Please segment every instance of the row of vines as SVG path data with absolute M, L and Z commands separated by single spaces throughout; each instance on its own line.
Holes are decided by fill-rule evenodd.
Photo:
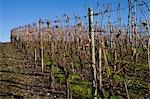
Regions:
M 92 16 L 94 17 L 94 23 L 91 27 L 94 33 L 94 52 L 90 51 L 91 47 L 91 32 L 90 25 L 92 24 L 86 20 L 90 20 L 90 15 L 88 15 L 83 17 L 75 16 L 75 22 L 70 21 L 71 19 L 68 15 L 64 15 L 62 19 L 58 18 L 57 20 L 53 21 L 49 21 L 39 20 L 39 22 L 15 28 L 11 30 L 11 40 L 18 49 L 22 49 L 27 56 L 27 57 L 31 57 L 35 60 L 30 62 L 35 65 L 34 68 L 41 68 L 41 72 L 43 75 L 48 66 L 49 67 L 50 75 L 50 89 L 56 89 L 57 85 L 64 83 L 65 87 L 66 95 L 65 94 L 66 99 L 77 98 L 77 97 L 84 98 L 88 98 L 93 97 L 93 99 L 97 99 L 97 97 L 105 98 L 119 96 L 125 98 L 135 97 L 135 94 L 130 94 L 136 90 L 136 85 L 141 82 L 133 82 L 134 79 L 134 74 L 138 76 L 138 72 L 134 69 L 139 68 L 144 68 L 142 71 L 150 69 L 150 55 L 149 51 L 150 43 L 150 36 L 149 25 L 146 12 L 144 14 L 142 7 L 146 6 L 147 10 L 148 9 L 147 5 L 144 1 L 140 3 L 136 0 L 128 0 L 128 18 L 127 25 L 122 25 L 121 12 L 120 4 L 118 0 L 118 8 L 116 11 L 118 14 L 118 20 L 117 24 L 112 22 L 110 19 L 112 11 L 110 4 L 106 5 L 104 11 L 99 12 L 95 12 Z M 137 97 L 143 96 L 144 98 L 148 97 L 149 89 L 149 83 L 143 83 L 145 84 L 140 86 L 139 92 Z M 141 13 L 145 16 L 140 22 L 136 22 L 138 18 L 136 14 L 138 8 Z M 91 56 L 94 53 L 95 58 L 95 63 L 92 62 Z M 106 16 L 108 20 L 105 24 L 103 21 Z M 94 64 L 95 68 L 90 66 Z M 149 80 L 146 80 L 148 76 L 144 79 L 149 82 Z M 96 76 L 92 76 L 95 72 Z M 93 79 L 96 82 L 92 82 Z M 140 75 L 139 79 L 142 77 Z M 133 78 L 130 78 L 131 75 Z M 148 71 L 146 74 L 148 75 Z

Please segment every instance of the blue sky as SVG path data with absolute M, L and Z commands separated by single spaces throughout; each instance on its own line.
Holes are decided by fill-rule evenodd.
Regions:
M 73 16 L 74 14 L 79 15 L 86 15 L 88 6 L 89 7 L 93 7 L 95 10 L 97 2 L 99 2 L 100 5 L 106 4 L 108 2 L 112 4 L 112 8 L 115 9 L 116 9 L 117 5 L 117 0 L 0 0 L 0 42 L 4 42 L 9 41 L 10 34 L 10 30 L 15 27 L 21 26 L 27 24 L 34 22 L 38 22 L 38 21 L 40 18 L 45 19 L 51 19 L 55 17 L 56 16 L 62 16 L 65 14 L 69 14 L 67 15 Z M 127 7 L 127 0 L 120 0 L 121 2 L 121 7 Z M 127 10 L 123 12 L 122 11 L 122 15 L 125 22 L 127 18 L 126 19 Z M 114 19 L 116 15 L 112 15 L 111 17 L 112 21 Z M 115 11 L 114 13 L 116 13 Z

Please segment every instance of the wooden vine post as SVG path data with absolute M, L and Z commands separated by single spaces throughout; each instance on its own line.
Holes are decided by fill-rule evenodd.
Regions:
M 35 23 L 33 27 L 34 31 L 34 35 L 33 33 L 34 37 L 34 59 L 35 65 L 36 67 L 37 57 L 37 50 L 36 43 L 37 39 L 36 41 L 36 34 L 35 36 L 36 32 L 36 27 Z
M 125 45 L 126 43 L 126 50 L 127 50 L 129 42 L 130 42 L 130 33 L 129 35 L 130 29 L 130 19 L 131 15 L 130 17 L 131 7 L 131 0 L 128 0 L 128 18 L 127 25 L 126 38 L 125 43 L 126 41 Z
M 149 21 L 146 15 L 147 26 L 148 28 L 148 60 L 149 72 L 150 70 L 150 26 Z M 149 92 L 150 90 L 150 85 L 149 87 Z
M 99 44 L 99 57 L 98 57 L 99 58 L 99 61 L 98 61 L 99 62 L 98 65 L 100 65 L 98 66 L 99 67 L 99 90 L 101 91 L 99 92 L 100 93 L 100 97 L 101 97 L 101 92 L 102 92 L 102 48 L 101 48 L 101 40 L 99 40 L 100 44 Z M 101 39 L 101 38 L 100 38 Z M 101 99 L 101 98 L 100 99 Z
M 133 11 L 134 19 L 134 36 L 135 34 L 134 40 L 134 44 L 135 42 L 134 47 L 135 58 L 135 62 L 137 62 L 137 39 L 136 32 L 137 34 L 136 28 L 136 24 L 137 26 L 136 21 L 136 7 L 137 3 L 136 0 L 134 0 L 134 13 Z
M 97 99 L 97 79 L 96 75 L 97 75 L 96 71 L 95 58 L 95 52 L 94 37 L 94 31 L 93 16 L 93 12 L 92 8 L 90 8 L 88 9 L 89 17 L 89 31 L 90 45 L 90 54 L 91 66 L 91 70 L 92 74 L 91 72 L 92 82 L 92 99 Z
M 150 70 L 150 26 L 148 18 L 146 15 L 144 15 L 146 20 L 148 33 L 148 60 L 149 72 Z M 150 85 L 149 87 L 149 92 L 150 90 Z
M 149 36 L 148 45 L 148 60 L 149 70 L 150 72 L 150 34 L 149 32 Z
M 114 71 L 116 71 L 117 65 L 116 67 L 117 57 L 117 53 L 115 41 L 114 33 L 114 29 L 112 24 L 110 22 L 110 35 L 111 39 L 110 37 L 111 41 L 111 47 L 113 50 L 112 51 L 112 55 L 114 52 L 113 58 L 114 56 L 114 61 L 113 59 L 114 63 Z
M 122 23 L 121 19 L 122 21 L 121 17 L 121 13 L 120 4 L 120 0 L 117 0 L 118 4 L 117 11 L 118 16 L 119 28 L 118 34 L 119 38 L 119 43 L 121 47 L 121 52 L 123 49 L 123 40 L 122 27 Z
M 43 67 L 44 69 L 43 60 L 43 44 L 42 33 L 43 23 L 41 19 L 39 21 L 39 27 L 40 39 L 40 56 L 41 60 L 42 72 L 43 74 Z
M 133 9 L 132 13 L 133 11 L 132 16 L 132 46 L 133 56 L 133 60 L 134 58 L 136 63 L 137 62 L 137 58 L 136 45 L 136 34 L 135 36 L 136 32 L 136 0 L 134 0 L 134 5 L 132 11 Z

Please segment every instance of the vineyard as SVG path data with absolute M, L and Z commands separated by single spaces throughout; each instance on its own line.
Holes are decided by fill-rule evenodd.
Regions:
M 62 18 L 58 18 L 55 20 L 44 20 L 40 19 L 39 22 L 34 22 L 34 23 L 18 27 L 11 30 L 11 43 L 1 43 L 0 46 L 0 67 L 0 98 L 5 99 L 66 99 L 98 99 L 96 98 L 105 99 L 149 99 L 150 95 L 150 50 L 150 26 L 148 17 L 149 9 L 148 3 L 144 2 L 139 2 L 136 0 L 128 0 L 128 6 L 127 8 L 121 8 L 119 2 L 116 10 L 111 8 L 110 3 L 104 6 L 104 11 L 96 11 L 90 8 L 88 10 L 88 14 L 83 16 L 74 16 L 73 18 L 66 14 Z M 128 20 L 126 25 L 122 25 L 121 10 L 126 9 L 128 12 Z M 113 12 L 117 12 L 118 16 L 117 22 L 113 22 L 110 18 Z M 139 18 L 136 14 L 137 10 L 145 17 L 138 22 Z M 107 23 L 102 21 L 107 17 Z

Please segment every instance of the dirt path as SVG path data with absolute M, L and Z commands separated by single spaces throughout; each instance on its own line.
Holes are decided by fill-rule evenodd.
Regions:
M 31 99 L 41 98 L 40 97 L 47 99 L 50 91 L 49 85 L 51 85 L 47 82 L 49 82 L 48 76 L 49 77 L 48 72 L 43 74 L 41 73 L 39 65 L 35 70 L 34 64 L 30 64 L 33 63 L 26 59 L 26 55 L 23 54 L 22 51 L 20 51 L 14 47 L 12 43 L 4 43 L 0 44 L 0 98 L 7 97 L 5 98 L 13 97 L 14 99 L 17 98 L 22 99 L 20 98 Z

